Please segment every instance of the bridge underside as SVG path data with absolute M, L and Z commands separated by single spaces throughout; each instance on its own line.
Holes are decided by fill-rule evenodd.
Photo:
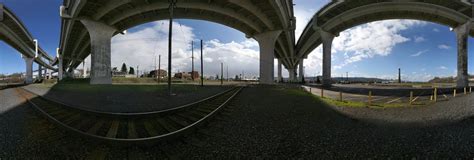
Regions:
M 32 83 L 32 65 L 34 60 L 38 64 L 39 68 L 39 75 L 41 75 L 41 69 L 43 66 L 48 69 L 52 70 L 56 70 L 52 65 L 54 59 L 45 52 L 42 48 L 38 46 L 33 38 L 21 21 L 6 7 L 0 3 L 0 39 L 10 46 L 17 50 L 22 56 L 25 60 L 26 66 L 26 83 Z
M 95 46 L 94 42 L 101 43 L 100 46 L 110 48 L 110 37 L 132 27 L 149 22 L 169 19 L 169 2 L 164 0 L 150 1 L 121 1 L 117 2 L 95 1 L 80 1 L 65 1 L 65 5 L 62 14 L 64 19 L 62 23 L 61 53 L 64 60 L 64 64 L 63 68 L 71 71 L 78 66 L 87 56 L 97 54 L 99 50 L 94 50 Z M 173 17 L 178 18 L 196 19 L 214 22 L 225 25 L 238 30 L 259 41 L 261 47 L 270 47 L 270 49 L 264 49 L 267 53 L 261 53 L 260 57 L 265 59 L 260 61 L 269 64 L 275 57 L 281 59 L 286 67 L 293 66 L 294 48 L 294 21 L 292 7 L 292 3 L 285 0 L 271 1 L 266 2 L 254 0 L 230 0 L 228 1 L 219 1 L 211 2 L 207 1 L 177 2 Z M 98 63 L 107 63 L 111 53 L 104 53 L 105 60 L 101 62 L 92 62 L 91 78 L 98 77 L 103 77 L 110 80 L 109 75 L 95 75 L 94 66 L 101 65 L 99 68 L 110 68 L 109 63 L 104 66 Z M 273 83 L 273 71 L 270 75 L 270 69 L 273 70 L 273 67 L 265 67 L 266 71 L 261 70 L 261 77 L 265 77 L 264 83 Z M 276 32 L 279 34 L 272 34 L 274 41 L 270 44 L 263 40 L 258 38 Z M 111 35 L 100 35 L 106 37 L 98 37 L 94 33 L 103 33 L 106 32 Z M 94 26 L 101 26 L 102 30 L 94 31 Z M 96 38 L 100 39 L 105 42 L 98 42 Z M 108 73 L 108 71 L 99 71 L 102 73 Z
M 452 27 L 457 36 L 458 46 L 458 86 L 467 86 L 467 38 L 469 35 L 474 36 L 473 9 L 473 5 L 461 0 L 455 1 L 433 1 L 435 0 L 421 1 L 398 2 L 392 1 L 377 1 L 373 0 L 365 1 L 341 1 L 334 1 L 325 6 L 317 13 L 306 27 L 303 32 L 295 47 L 297 56 L 303 59 L 317 47 L 322 44 L 323 46 L 323 83 L 326 87 L 331 85 L 331 46 L 333 38 L 343 31 L 355 26 L 379 20 L 398 19 L 410 19 L 434 22 Z

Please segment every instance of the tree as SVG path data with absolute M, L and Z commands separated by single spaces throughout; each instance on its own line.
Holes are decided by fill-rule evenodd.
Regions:
M 127 67 L 125 63 L 123 63 L 121 70 L 122 73 L 127 73 Z
M 220 75 L 216 74 L 216 80 L 219 80 L 219 76 Z
M 237 75 L 236 74 L 234 80 L 239 80 L 239 76 Z
M 135 73 L 135 72 L 133 67 L 130 67 L 129 72 L 129 74 L 134 75 Z

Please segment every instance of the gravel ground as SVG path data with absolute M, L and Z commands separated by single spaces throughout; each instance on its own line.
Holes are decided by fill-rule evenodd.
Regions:
M 93 92 L 87 91 L 82 91 L 79 89 L 73 89 L 69 88 L 65 89 L 56 89 L 50 85 L 38 84 L 34 84 L 32 85 L 24 86 L 24 88 L 35 93 L 60 102 L 76 107 L 105 112 L 118 112 L 125 113 L 142 112 L 162 110 L 167 109 L 186 104 L 202 99 L 223 91 L 229 88 L 229 86 L 222 87 L 220 86 L 205 86 L 204 89 L 199 86 L 193 85 L 189 85 L 188 90 L 194 90 L 191 92 L 186 92 L 176 89 L 173 91 L 177 94 L 171 98 L 163 93 L 166 86 L 160 86 L 162 90 L 160 92 L 148 91 L 132 91 L 133 87 L 129 90 L 127 90 L 114 88 L 108 91 L 102 90 Z M 150 84 L 150 88 L 157 87 Z
M 401 108 L 362 108 L 340 107 L 332 107 L 336 110 L 352 118 L 372 123 L 387 125 L 399 125 L 409 123 L 420 125 L 434 125 L 454 123 L 474 116 L 474 94 L 462 95 L 461 93 L 460 96 L 446 101 L 442 101 L 426 106 L 416 106 Z
M 474 119 L 466 119 L 453 124 L 434 125 L 417 125 L 409 123 L 402 125 L 384 125 L 374 124 L 348 117 L 328 106 L 310 94 L 297 89 L 280 87 L 259 86 L 245 88 L 221 115 L 217 117 L 203 130 L 190 136 L 171 143 L 159 144 L 154 146 L 121 148 L 87 142 L 80 138 L 72 137 L 37 117 L 35 112 L 28 112 L 32 108 L 22 105 L 25 109 L 19 110 L 20 114 L 2 114 L 2 126 L 6 123 L 13 125 L 11 131 L 1 130 L 2 139 L 7 136 L 6 142 L 2 142 L 2 149 L 11 145 L 23 146 L 0 154 L 0 158 L 37 159 L 64 159 L 68 157 L 72 159 L 94 158 L 117 159 L 163 159 L 170 155 L 185 159 L 369 159 L 470 159 L 474 158 Z M 17 142 L 16 138 L 8 135 L 21 133 L 23 127 L 27 132 L 18 137 L 28 140 Z M 5 121 L 5 116 L 17 116 L 21 119 L 12 119 Z M 22 120 L 22 116 L 29 117 L 34 121 Z M 199 136 L 201 132 L 209 133 L 204 136 Z M 23 125 L 33 123 L 28 127 Z M 51 134 L 53 138 L 46 138 Z M 456 101 L 447 101 L 452 104 Z M 4 97 L 5 92 L 0 94 Z M 34 131 L 38 133 L 28 133 Z

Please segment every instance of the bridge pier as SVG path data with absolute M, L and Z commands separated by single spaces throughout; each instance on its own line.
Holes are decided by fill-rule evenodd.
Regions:
M 299 71 L 298 76 L 298 81 L 303 83 L 304 81 L 304 59 L 300 59 L 299 61 L 299 65 L 298 70 Z
M 289 80 L 290 82 L 294 82 L 296 78 L 296 71 L 295 70 L 297 69 L 291 68 L 286 69 L 288 70 L 289 76 Z
M 43 79 L 43 75 L 42 71 L 43 71 L 42 67 L 39 63 L 38 65 L 38 79 Z
M 323 87 L 329 87 L 332 85 L 331 74 L 331 50 L 333 39 L 336 36 L 328 32 L 324 31 L 320 29 L 321 37 L 323 44 L 323 49 L 322 68 L 322 83 Z
M 112 84 L 111 61 L 111 39 L 113 34 L 118 30 L 114 28 L 103 23 L 87 19 L 80 20 L 88 31 L 90 36 L 91 42 L 91 63 L 90 80 L 90 84 Z
M 278 37 L 281 33 L 281 29 L 276 31 L 271 31 L 255 35 L 254 38 L 259 42 L 260 52 L 260 83 L 263 84 L 273 84 L 274 82 L 274 57 L 275 43 Z
M 278 79 L 276 80 L 280 83 L 283 82 L 282 75 L 282 64 L 281 59 L 278 59 L 278 67 L 277 65 L 278 68 L 277 73 L 278 71 L 277 75 Z
M 33 83 L 33 64 L 34 58 L 24 57 L 23 58 L 25 61 L 26 67 L 25 82 L 26 84 L 30 84 Z
M 58 79 L 61 80 L 63 79 L 63 58 L 61 54 L 59 52 L 59 48 L 57 48 L 56 51 L 56 55 L 58 59 Z
M 469 86 L 468 75 L 468 51 L 467 53 L 468 36 L 472 23 L 473 22 L 468 22 L 466 23 L 461 25 L 455 28 L 454 31 L 456 33 L 457 41 L 457 50 L 458 54 L 457 61 L 457 87 L 467 87 Z

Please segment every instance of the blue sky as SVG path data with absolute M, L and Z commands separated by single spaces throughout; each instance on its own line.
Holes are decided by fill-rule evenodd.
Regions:
M 333 53 L 333 76 L 339 76 L 348 72 L 352 76 L 366 76 L 384 78 L 396 78 L 397 68 L 401 68 L 405 79 L 416 81 L 425 81 L 437 76 L 454 76 L 456 69 L 456 51 L 455 34 L 449 31 L 449 27 L 428 22 L 397 20 L 376 22 L 362 25 L 345 31 L 335 39 Z M 203 39 L 205 43 L 205 65 L 206 75 L 214 75 L 220 71 L 219 65 L 222 61 L 229 69 L 229 75 L 232 77 L 243 72 L 247 75 L 252 76 L 258 75 L 258 43 L 252 39 L 247 39 L 244 34 L 234 29 L 215 23 L 197 20 L 178 20 L 174 22 L 175 48 L 173 54 L 173 62 L 176 69 L 181 71 L 190 70 L 190 48 L 189 41 Z M 154 68 L 154 59 L 157 55 L 162 54 L 162 59 L 166 58 L 166 40 L 168 22 L 164 21 L 145 24 L 129 29 L 127 35 L 119 35 L 114 37 L 112 47 L 112 65 L 117 66 L 124 62 L 133 66 L 139 65 L 143 70 L 150 70 Z M 0 0 L 16 14 L 20 17 L 34 37 L 38 39 L 41 46 L 53 56 L 58 45 L 60 30 L 59 6 L 63 0 Z M 25 66 L 17 51 L 8 46 L 4 42 L 0 42 L 0 73 L 24 72 Z M 295 14 L 297 18 L 297 36 L 315 12 L 325 4 L 328 0 L 295 0 Z M 321 47 L 313 51 L 305 62 L 306 76 L 312 76 L 321 73 Z M 474 71 L 474 56 L 469 56 L 469 72 Z M 469 37 L 469 54 L 474 51 L 473 39 Z M 162 69 L 167 65 L 163 60 Z M 364 35 L 369 32 L 377 32 L 372 34 Z M 199 68 L 198 63 L 194 67 Z M 284 76 L 288 75 L 285 70 Z M 90 65 L 86 61 L 86 66 Z

